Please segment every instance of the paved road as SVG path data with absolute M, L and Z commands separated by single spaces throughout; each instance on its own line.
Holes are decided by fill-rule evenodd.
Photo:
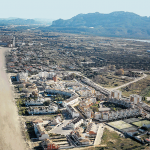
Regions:
M 90 79 L 86 77 L 82 74 L 79 72 L 72 72 L 70 73 L 74 73 L 78 75 L 81 75 L 85 78 L 91 81 L 97 86 L 101 88 L 105 89 L 109 91 L 116 90 L 129 85 L 130 84 L 134 83 L 147 77 L 147 75 L 143 73 L 143 76 L 135 79 L 135 80 L 132 81 L 117 87 L 113 88 L 105 88 L 101 86 L 98 84 L 97 84 Z
M 99 128 L 94 142 L 94 146 L 98 146 L 101 142 L 101 139 L 103 135 L 104 127 L 102 123 L 100 123 L 99 126 Z
M 134 83 L 147 77 L 146 73 L 145 75 L 144 73 L 143 76 L 135 79 L 135 80 L 132 81 L 117 87 L 109 89 L 107 90 L 113 91 L 111 90 L 116 90 L 129 85 L 130 84 Z

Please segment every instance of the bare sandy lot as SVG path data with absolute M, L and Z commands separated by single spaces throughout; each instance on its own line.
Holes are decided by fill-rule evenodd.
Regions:
M 19 121 L 18 119 L 19 117 L 17 113 L 17 109 L 15 104 L 13 101 L 12 91 L 10 85 L 7 74 L 6 75 L 5 68 L 5 58 L 4 53 L 10 49 L 6 48 L 0 47 L 0 150 L 24 150 L 24 144 L 21 133 Z

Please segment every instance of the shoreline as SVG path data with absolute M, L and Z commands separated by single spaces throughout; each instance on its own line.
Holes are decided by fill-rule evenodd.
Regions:
M 25 148 L 25 146 L 23 138 L 21 133 L 21 129 L 18 112 L 16 105 L 15 106 L 14 92 L 12 88 L 11 82 L 9 78 L 9 76 L 6 72 L 6 68 L 5 53 L 11 48 L 0 47 L 0 132 L 0 149 L 5 150 L 5 149 L 16 150 L 24 150 Z

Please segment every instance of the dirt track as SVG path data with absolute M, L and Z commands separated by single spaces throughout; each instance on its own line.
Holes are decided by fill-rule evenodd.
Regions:
M 111 91 L 113 90 L 117 90 L 123 87 L 128 86 L 128 85 L 139 81 L 140 80 L 141 80 L 147 77 L 146 73 L 145 75 L 144 73 L 143 76 L 135 79 L 135 80 L 132 81 L 124 84 L 120 86 L 113 88 L 106 88 Z
M 17 109 L 13 101 L 12 91 L 10 85 L 7 74 L 6 75 L 5 68 L 5 60 L 4 53 L 9 49 L 0 47 L 0 150 L 24 150 L 24 143 L 22 138 L 21 133 L 20 127 L 18 119 Z

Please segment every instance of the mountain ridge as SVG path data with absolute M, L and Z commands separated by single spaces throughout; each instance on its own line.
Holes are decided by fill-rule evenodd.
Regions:
M 46 29 L 50 30 L 54 30 L 58 31 L 60 30 L 64 32 L 74 33 L 75 31 L 74 31 L 70 28 L 75 28 L 76 31 L 79 29 L 79 33 L 83 33 L 82 32 L 89 34 L 93 34 L 96 35 L 121 37 L 138 38 L 150 38 L 150 17 L 143 17 L 134 13 L 130 12 L 118 11 L 117 12 L 113 12 L 108 14 L 102 14 L 98 12 L 94 13 L 83 14 L 79 14 L 67 20 L 60 19 L 53 21 L 51 26 Z M 88 29 L 91 28 L 92 26 L 92 29 Z M 64 27 L 64 31 L 63 29 Z
M 6 25 L 4 26 L 13 25 L 27 25 L 40 24 L 40 22 L 36 21 L 33 19 L 29 19 L 15 18 L 10 19 L 12 18 L 1 18 L 0 21 L 0 25 Z

